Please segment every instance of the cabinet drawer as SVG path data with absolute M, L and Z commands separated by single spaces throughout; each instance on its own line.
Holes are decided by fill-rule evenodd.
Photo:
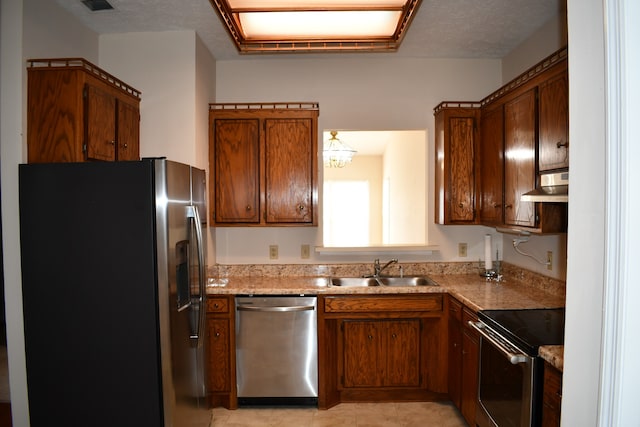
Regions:
M 383 312 L 406 311 L 442 311 L 442 295 L 417 296 L 408 297 L 402 296 L 343 296 L 329 297 L 325 298 L 324 311 L 329 313 L 350 312 Z
M 209 297 L 206 302 L 207 308 L 207 312 L 214 313 L 229 313 L 229 303 L 227 298 L 223 297 L 212 297 L 214 298 Z

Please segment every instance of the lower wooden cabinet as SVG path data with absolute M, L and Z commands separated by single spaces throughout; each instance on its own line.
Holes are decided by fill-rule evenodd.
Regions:
M 469 321 L 478 321 L 475 313 L 453 297 L 449 297 L 448 325 L 449 349 L 448 381 L 449 395 L 451 400 L 458 408 L 469 425 L 474 426 L 476 409 L 478 402 L 477 398 L 479 359 L 479 336 L 468 324 Z
M 319 364 L 320 395 L 318 401 L 319 408 L 325 409 L 342 402 L 432 400 L 446 398 L 447 385 L 446 368 L 446 319 L 443 315 L 443 294 L 409 296 L 387 295 L 367 296 L 349 295 L 319 297 Z
M 560 427 L 561 413 L 562 387 L 562 372 L 561 372 L 549 363 L 545 362 L 544 367 L 543 403 L 542 416 L 542 425 L 545 427 Z
M 342 322 L 342 335 L 344 344 L 343 363 L 343 387 L 347 388 L 368 387 L 420 387 L 420 337 L 421 323 L 420 319 L 408 319 L 406 320 L 348 320 Z
M 233 296 L 216 296 L 207 299 L 208 355 L 208 370 L 210 397 L 210 407 L 222 406 L 228 409 L 237 409 L 237 396 L 235 378 L 235 342 L 234 333 Z

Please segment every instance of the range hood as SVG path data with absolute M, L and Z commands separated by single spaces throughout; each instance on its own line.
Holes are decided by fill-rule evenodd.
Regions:
M 521 196 L 521 201 L 532 202 L 568 202 L 568 194 L 569 174 L 568 170 L 563 172 L 540 174 L 540 187 L 526 193 Z

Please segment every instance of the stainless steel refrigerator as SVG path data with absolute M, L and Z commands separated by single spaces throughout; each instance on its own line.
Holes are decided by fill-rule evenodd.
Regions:
M 129 162 L 30 164 L 20 165 L 20 223 L 24 328 L 28 395 L 31 426 L 141 426 L 207 427 L 211 420 L 206 388 L 205 277 L 205 172 L 189 166 L 160 158 Z

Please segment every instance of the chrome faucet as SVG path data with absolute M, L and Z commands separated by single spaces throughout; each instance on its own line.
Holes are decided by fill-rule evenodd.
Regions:
M 379 277 L 383 270 L 384 270 L 390 265 L 398 262 L 398 258 L 394 258 L 389 261 L 383 266 L 381 268 L 380 264 L 380 260 L 379 259 L 375 259 L 374 264 L 374 277 Z

